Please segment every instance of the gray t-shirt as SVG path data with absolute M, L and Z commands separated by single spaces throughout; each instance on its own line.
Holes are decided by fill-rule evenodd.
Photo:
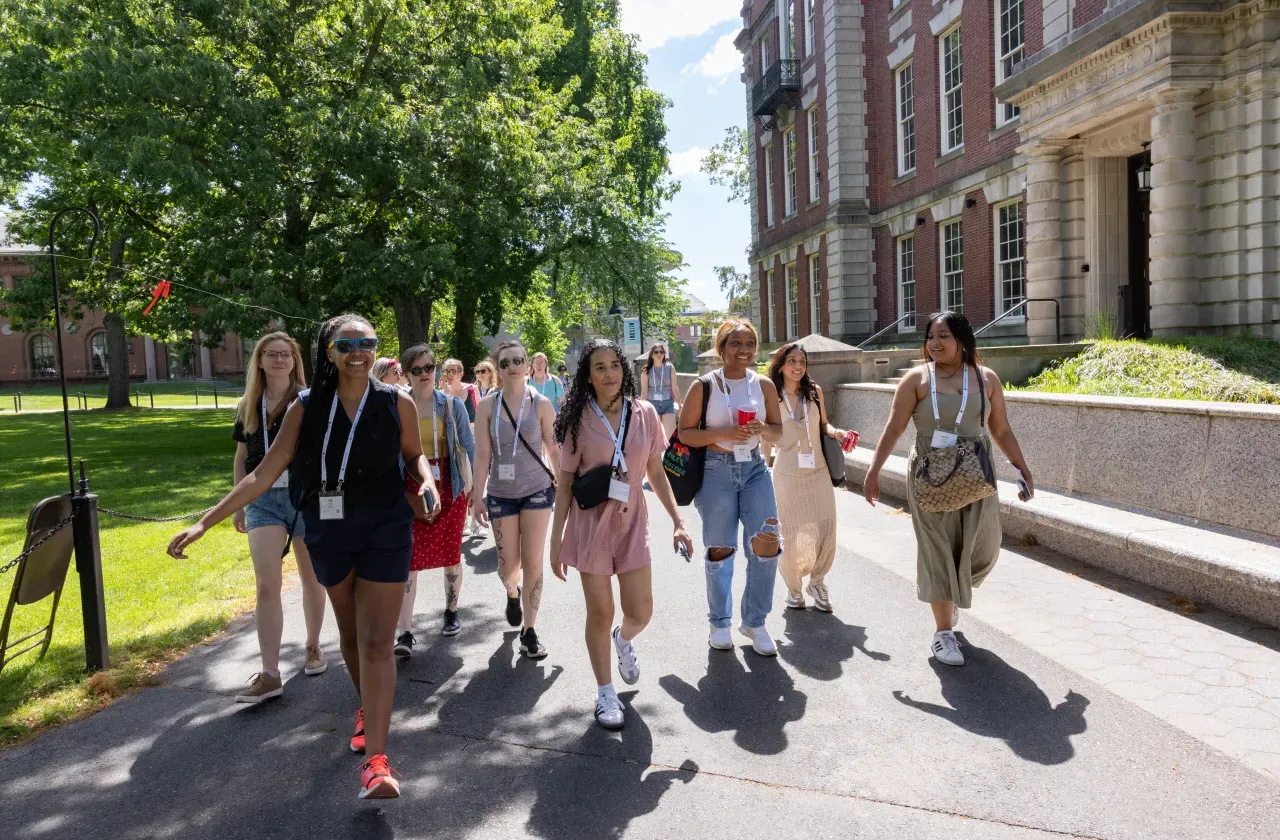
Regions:
M 541 426 L 537 410 L 542 401 L 547 400 L 531 387 L 526 387 L 526 395 L 519 407 L 511 410 L 512 417 L 518 415 L 522 436 L 537 457 L 523 444 L 516 441 L 511 420 L 504 409 L 501 393 L 497 394 L 487 432 L 490 436 L 491 446 L 490 472 L 487 494 L 493 497 L 507 499 L 522 499 L 549 488 L 552 483 L 548 468 L 543 465 L 544 448 Z M 514 480 L 501 480 L 499 464 L 514 464 Z M 494 434 L 494 417 L 497 421 L 497 435 Z

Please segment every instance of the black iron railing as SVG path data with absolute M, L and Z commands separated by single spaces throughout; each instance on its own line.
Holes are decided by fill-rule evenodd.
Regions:
M 766 116 L 774 114 L 780 105 L 790 102 L 793 94 L 798 93 L 801 86 L 801 80 L 798 60 L 787 59 L 778 61 L 768 68 L 753 89 L 753 112 L 755 116 Z

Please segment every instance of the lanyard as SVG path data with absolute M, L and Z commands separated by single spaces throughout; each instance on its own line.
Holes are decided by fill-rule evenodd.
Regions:
M 614 444 L 614 453 L 612 466 L 626 473 L 626 463 L 623 454 L 623 446 L 625 437 L 622 432 L 626 427 L 629 410 L 629 401 L 624 403 L 619 423 L 619 429 L 616 433 L 594 399 L 590 399 L 591 405 L 601 420 L 609 434 Z
M 962 370 L 963 380 L 961 404 L 956 418 L 955 431 L 958 433 L 962 417 L 965 411 L 969 394 L 969 383 L 967 375 L 967 364 L 962 364 Z M 937 398 L 935 362 L 931 361 L 929 365 L 930 373 L 930 380 L 933 414 L 936 426 L 940 424 L 940 416 Z
M 522 397 L 519 409 L 515 416 L 511 462 L 515 461 L 518 449 L 520 428 L 525 409 L 525 398 L 530 396 L 527 389 Z M 500 457 L 501 450 L 500 439 L 498 434 L 500 409 L 505 401 L 500 391 L 494 405 L 494 417 L 492 425 L 492 434 Z
M 665 364 L 655 370 L 658 372 L 656 385 L 652 386 L 650 390 L 654 393 L 661 393 L 664 391 L 665 377 Z
M 723 388 L 722 393 L 730 423 L 733 423 L 733 408 L 730 401 L 730 389 L 722 371 L 718 375 Z M 747 371 L 745 376 L 746 384 L 746 396 L 748 401 L 750 401 L 751 387 L 753 380 L 751 371 Z
M 269 433 L 267 423 L 268 416 L 267 409 L 267 400 L 264 392 L 261 401 L 262 428 L 264 439 L 264 453 L 269 450 L 270 442 Z
M 807 420 L 807 399 L 801 397 L 799 403 L 802 413 L 799 422 L 804 428 L 809 450 L 812 453 L 813 449 L 810 429 Z M 795 413 L 792 409 L 788 395 L 784 392 L 782 396 L 788 411 L 794 421 L 795 417 Z
M 433 391 L 432 398 L 432 432 L 433 454 L 437 460 L 441 458 L 438 431 L 438 419 L 435 401 L 435 395 Z M 447 404 L 447 395 L 446 397 L 446 406 Z
M 371 385 L 367 385 L 357 410 L 355 417 L 352 422 L 342 459 L 338 476 L 338 489 L 341 491 L 357 427 L 371 389 Z M 327 477 L 328 473 L 326 455 L 336 411 L 339 404 L 339 397 L 335 392 L 329 413 L 328 424 L 321 449 L 321 470 L 322 488 L 327 488 L 328 484 Z

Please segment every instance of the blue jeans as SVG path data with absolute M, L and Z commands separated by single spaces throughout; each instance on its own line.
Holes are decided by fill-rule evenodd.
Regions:
M 772 608 L 777 567 L 782 545 L 777 556 L 762 558 L 756 555 L 751 544 L 752 537 L 762 533 L 779 533 L 777 506 L 771 476 L 758 448 L 749 462 L 736 462 L 733 455 L 708 448 L 702 486 L 694 500 L 703 524 L 703 542 L 707 549 L 706 574 L 708 617 L 713 628 L 729 628 L 732 618 L 732 582 L 734 561 L 737 553 L 739 523 L 743 532 L 743 548 L 747 558 L 747 579 L 741 605 L 742 624 L 752 628 L 762 627 Z M 733 551 L 726 559 L 717 562 L 710 559 L 711 549 L 725 546 Z

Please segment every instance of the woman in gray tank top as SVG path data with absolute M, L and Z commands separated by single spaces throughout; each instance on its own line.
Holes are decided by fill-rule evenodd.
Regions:
M 641 373 L 641 393 L 644 399 L 653 404 L 659 415 L 665 434 L 669 439 L 677 424 L 677 417 L 682 401 L 675 370 L 670 361 L 666 345 L 659 343 L 650 348 L 646 363 Z
M 545 546 L 555 493 L 553 477 L 559 466 L 559 449 L 554 437 L 555 411 L 552 402 L 528 385 L 529 361 L 527 352 L 517 340 L 500 342 L 492 359 L 498 372 L 499 389 L 484 398 L 477 407 L 474 514 L 482 524 L 492 521 L 499 557 L 499 574 L 507 594 L 506 617 L 512 627 L 521 627 L 520 652 L 533 660 L 546 657 L 546 649 L 539 642 L 534 627 L 542 595 Z

